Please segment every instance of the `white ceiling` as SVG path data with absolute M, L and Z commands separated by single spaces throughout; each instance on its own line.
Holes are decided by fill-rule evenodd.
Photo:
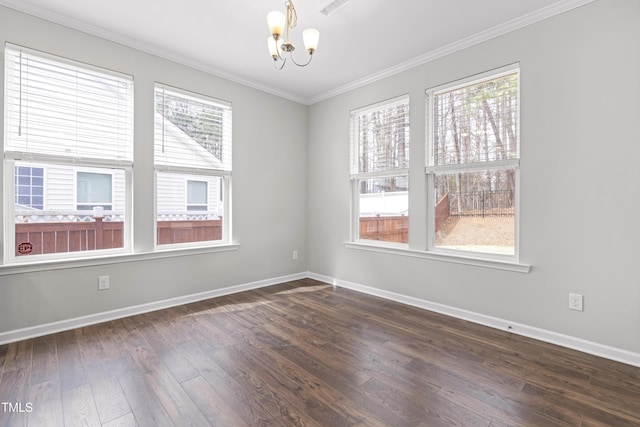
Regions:
M 592 1 L 584 0 L 351 0 L 334 14 L 326 16 L 319 11 L 333 0 L 294 0 L 300 22 L 291 35 L 299 61 L 306 59 L 301 37 L 302 29 L 315 26 L 320 32 L 320 42 L 312 63 L 307 68 L 297 68 L 288 63 L 282 71 L 275 70 L 267 48 L 266 14 L 272 10 L 285 11 L 283 0 L 65 0 L 0 0 L 0 4 L 161 56 L 304 103 L 312 103 L 365 83 L 546 18 Z

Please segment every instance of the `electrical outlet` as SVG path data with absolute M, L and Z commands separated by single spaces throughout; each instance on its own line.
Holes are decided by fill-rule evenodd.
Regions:
M 109 276 L 107 275 L 103 276 L 99 276 L 98 279 L 98 290 L 105 290 L 109 289 L 110 285 L 109 280 Z
M 569 306 L 570 310 L 583 311 L 583 295 L 570 293 L 569 296 Z
M 293 260 L 297 260 L 298 258 L 298 251 L 296 250 L 295 249 L 292 253 L 292 258 Z

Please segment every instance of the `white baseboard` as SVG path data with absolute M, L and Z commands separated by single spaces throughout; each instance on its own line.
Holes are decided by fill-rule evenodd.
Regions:
M 0 345 L 118 319 L 217 297 L 306 278 L 313 279 L 336 286 L 342 287 L 435 312 L 550 343 L 634 366 L 640 367 L 640 354 L 562 334 L 514 322 L 408 296 L 310 272 L 306 272 L 272 278 L 184 296 L 89 315 L 0 333 Z
M 0 333 L 0 345 L 69 330 L 122 318 L 186 304 L 217 297 L 278 284 L 285 282 L 303 279 L 308 277 L 308 273 L 298 273 L 259 281 L 222 288 L 195 294 L 188 295 L 104 312 L 49 323 Z
M 336 286 L 342 287 L 405 304 L 491 327 L 568 348 L 634 366 L 640 367 L 640 354 L 566 335 L 506 320 L 420 299 L 359 284 L 309 272 L 307 277 Z

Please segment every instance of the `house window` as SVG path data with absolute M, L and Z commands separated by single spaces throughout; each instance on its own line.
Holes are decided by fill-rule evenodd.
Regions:
M 208 200 L 207 189 L 208 186 L 206 181 L 199 181 L 187 180 L 187 211 L 207 211 L 208 207 L 207 198 Z
M 209 245 L 229 242 L 230 233 L 230 209 L 228 196 L 231 182 L 231 130 L 232 111 L 229 103 L 156 83 L 155 92 L 155 158 L 156 180 L 156 245 Z
M 77 210 L 92 210 L 99 205 L 105 210 L 112 210 L 112 175 L 104 173 L 84 172 L 77 172 Z
M 351 170 L 353 217 L 352 236 L 353 240 L 383 241 L 408 244 L 409 141 L 409 96 L 403 96 L 398 98 L 359 109 L 351 112 Z
M 25 209 L 29 209 L 44 210 L 44 169 L 40 167 L 18 166 L 14 166 L 14 203 L 16 208 Z
M 129 76 L 14 45 L 5 44 L 5 131 L 4 156 L 5 168 L 15 171 L 14 185 L 5 185 L 6 218 L 14 232 L 5 233 L 5 248 L 16 248 L 5 252 L 5 262 L 27 262 L 45 259 L 72 258 L 94 255 L 97 251 L 122 253 L 130 250 L 130 211 L 133 132 L 133 80 Z M 89 210 L 98 205 L 109 211 L 97 218 Z
M 519 138 L 519 71 L 517 67 L 511 66 L 500 70 L 433 89 L 427 91 L 427 146 L 428 200 L 431 200 L 430 249 L 435 251 L 480 253 L 494 256 L 517 257 L 517 235 L 520 143 Z

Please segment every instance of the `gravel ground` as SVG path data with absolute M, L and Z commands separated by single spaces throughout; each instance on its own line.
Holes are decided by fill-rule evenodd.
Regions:
M 451 247 L 470 246 L 488 246 L 490 247 L 513 248 L 515 240 L 515 228 L 514 217 L 467 217 L 459 218 L 449 217 L 436 232 L 435 240 L 436 246 L 447 246 Z

